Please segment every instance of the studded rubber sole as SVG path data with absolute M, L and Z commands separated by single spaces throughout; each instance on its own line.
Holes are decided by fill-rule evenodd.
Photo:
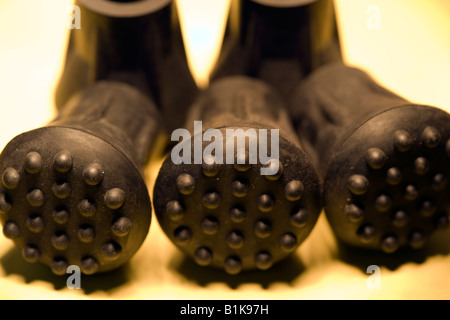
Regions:
M 449 223 L 450 199 L 450 188 L 448 182 L 450 178 L 450 116 L 445 112 L 435 108 L 411 105 L 392 109 L 382 113 L 363 124 L 341 145 L 327 172 L 324 197 L 327 215 L 332 226 L 341 239 L 355 245 L 379 249 L 389 253 L 396 251 L 399 247 L 408 246 L 419 249 L 424 246 L 428 237 L 437 229 L 447 227 Z
M 291 253 L 301 244 L 311 231 L 318 217 L 317 196 L 319 189 L 317 178 L 309 166 L 306 157 L 293 145 L 285 141 L 281 144 L 279 172 L 275 175 L 262 176 L 260 172 L 261 165 L 238 164 L 228 164 L 176 165 L 168 157 L 162 167 L 155 185 L 154 197 L 155 211 L 159 222 L 168 237 L 184 252 L 202 266 L 211 266 L 224 269 L 228 274 L 236 274 L 243 270 L 259 269 L 265 270 Z
M 146 236 L 150 223 L 151 203 L 144 183 L 139 172 L 122 153 L 104 141 L 82 131 L 61 127 L 47 127 L 22 134 L 8 144 L 0 156 L 0 216 L 5 236 L 13 240 L 25 259 L 30 262 L 39 261 L 49 266 L 56 275 L 65 274 L 68 265 L 77 265 L 85 275 L 111 270 L 122 264 L 132 256 Z

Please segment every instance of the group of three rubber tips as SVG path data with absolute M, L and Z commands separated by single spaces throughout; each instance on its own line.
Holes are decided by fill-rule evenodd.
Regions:
M 172 2 L 151 0 L 122 2 L 78 0 L 85 22 L 84 28 L 71 33 L 66 63 L 56 96 L 60 111 L 58 117 L 46 127 L 22 134 L 11 141 L 1 154 L 0 216 L 5 236 L 14 240 L 26 260 L 44 262 L 57 274 L 64 274 L 68 265 L 79 265 L 86 275 L 111 270 L 128 261 L 145 240 L 151 220 L 152 205 L 143 171 L 151 154 L 163 154 L 158 141 L 161 134 L 172 138 L 171 149 L 158 173 L 152 196 L 156 216 L 161 228 L 174 245 L 200 265 L 222 269 L 231 274 L 254 269 L 265 270 L 294 252 L 312 231 L 323 207 L 332 228 L 338 238 L 348 244 L 392 252 L 405 244 L 420 248 L 435 228 L 447 226 L 449 212 L 448 167 L 450 155 L 449 114 L 435 108 L 412 105 L 377 85 L 363 72 L 330 61 L 341 61 L 331 0 L 306 1 L 232 0 L 222 50 L 209 87 L 199 94 L 188 68 Z

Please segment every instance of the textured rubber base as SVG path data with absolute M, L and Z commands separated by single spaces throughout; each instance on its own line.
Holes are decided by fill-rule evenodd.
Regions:
M 30 262 L 39 261 L 49 266 L 55 274 L 64 275 L 69 265 L 78 265 L 83 273 L 88 275 L 113 269 L 123 264 L 135 253 L 145 239 L 150 225 L 151 215 L 151 204 L 145 184 L 138 170 L 123 154 L 106 142 L 82 131 L 61 127 L 46 127 L 19 135 L 6 146 L 0 157 L 0 218 L 5 236 L 13 240 L 26 260 Z
M 410 105 L 390 109 L 370 119 L 358 127 L 339 147 L 327 172 L 324 187 L 325 210 L 329 221 L 338 238 L 351 245 L 367 248 L 380 249 L 388 253 L 394 252 L 400 247 L 409 245 L 414 248 L 420 248 L 424 246 L 428 237 L 437 229 L 447 227 L 449 223 L 450 201 L 450 115 L 443 111 L 432 107 Z
M 153 199 L 157 218 L 163 230 L 175 245 L 200 265 L 224 269 L 228 274 L 236 274 L 244 270 L 260 269 L 264 270 L 291 254 L 306 238 L 315 224 L 321 209 L 320 192 L 318 177 L 304 153 L 295 145 L 280 137 L 280 164 L 278 173 L 274 175 L 261 175 L 261 164 L 249 164 L 247 148 L 245 164 L 236 164 L 236 151 L 234 164 L 174 164 L 170 156 L 164 162 L 156 181 Z M 194 138 L 185 142 L 193 145 Z

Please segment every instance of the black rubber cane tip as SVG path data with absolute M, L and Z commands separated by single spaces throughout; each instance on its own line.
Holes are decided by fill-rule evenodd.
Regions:
M 258 269 L 265 270 L 292 253 L 306 238 L 315 224 L 321 209 L 320 184 L 316 173 L 306 155 L 294 144 L 280 137 L 279 142 L 279 165 L 274 161 L 263 164 L 259 161 L 251 162 L 251 154 L 248 148 L 240 154 L 234 149 L 234 163 L 226 163 L 226 153 L 225 140 L 223 146 L 223 162 L 218 161 L 218 150 L 214 156 L 214 163 L 209 157 L 203 158 L 201 162 L 194 163 L 194 139 L 182 141 L 186 147 L 183 152 L 191 151 L 190 163 L 179 162 L 170 155 L 165 159 L 156 181 L 154 191 L 154 203 L 156 216 L 162 229 L 176 246 L 200 265 L 222 269 L 231 274 L 236 274 L 242 271 Z M 272 168 L 276 165 L 278 169 L 271 171 L 272 175 L 264 175 L 262 169 Z M 201 144 L 201 154 L 204 155 L 208 142 Z M 225 138 L 225 129 L 221 129 Z M 245 160 L 238 163 L 238 159 Z
M 31 262 L 39 261 L 49 266 L 55 274 L 64 275 L 69 265 L 78 265 L 82 272 L 89 275 L 114 269 L 128 261 L 141 245 L 147 234 L 151 220 L 151 204 L 147 189 L 140 172 L 126 156 L 108 143 L 83 131 L 62 127 L 47 127 L 27 132 L 18 136 L 9 143 L 0 155 L 0 173 L 2 180 L 0 187 L 0 220 L 3 225 L 3 232 L 6 237 L 12 239 L 20 249 L 25 260 Z
M 338 238 L 351 245 L 381 250 L 391 254 L 401 247 L 408 246 L 416 249 L 424 246 L 428 238 L 435 230 L 448 226 L 450 206 L 450 158 L 449 154 L 450 136 L 450 115 L 442 110 L 425 106 L 408 105 L 388 110 L 367 121 L 349 135 L 339 147 L 327 172 L 324 185 L 325 210 L 330 223 Z

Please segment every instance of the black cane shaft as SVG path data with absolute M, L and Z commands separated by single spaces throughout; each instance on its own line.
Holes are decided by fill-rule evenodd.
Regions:
M 340 60 L 340 51 L 334 16 L 333 2 L 328 0 L 310 1 L 302 1 L 283 3 L 271 1 L 235 0 L 231 4 L 230 18 L 227 27 L 222 53 L 218 59 L 218 63 L 212 74 L 212 79 L 216 79 L 226 75 L 240 74 L 262 79 L 273 86 L 283 94 L 289 94 L 299 80 L 321 65 L 330 61 Z
M 56 93 L 56 104 L 60 110 L 71 97 L 87 85 L 102 80 L 120 81 L 137 88 L 151 99 L 165 117 L 165 125 L 169 131 L 182 125 L 186 111 L 197 93 L 197 88 L 188 67 L 174 2 L 169 0 L 118 1 L 87 0 L 77 0 L 76 4 L 81 8 L 81 29 L 71 30 L 66 63 Z
M 148 61 L 154 61 L 155 56 L 159 56 L 170 47 L 170 8 L 168 4 L 172 1 L 164 1 L 166 6 L 159 10 L 157 6 L 149 4 L 142 12 L 132 12 L 125 14 L 126 10 L 130 10 L 136 5 L 136 1 L 131 1 L 127 3 L 123 3 L 112 1 L 92 1 L 78 0 L 74 3 L 80 8 L 81 26 L 80 30 L 72 30 L 70 34 L 68 53 L 65 70 L 62 75 L 56 94 L 56 104 L 61 109 L 70 97 L 87 83 L 110 78 L 120 77 L 122 73 L 135 73 L 133 77 L 127 77 L 126 81 L 134 85 L 138 84 L 151 95 L 156 94 L 145 87 L 149 85 L 146 73 L 148 70 Z M 153 47 L 151 52 L 145 51 L 145 47 Z M 73 77 L 77 70 L 81 74 L 77 77 Z M 141 80 L 137 74 L 142 73 Z M 145 36 L 149 33 L 153 36 Z M 151 54 L 153 59 L 149 59 Z

